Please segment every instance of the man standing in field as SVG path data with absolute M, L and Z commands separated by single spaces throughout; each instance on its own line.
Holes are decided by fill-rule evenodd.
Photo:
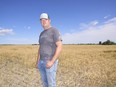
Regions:
M 58 61 L 58 57 L 62 49 L 62 41 L 61 36 L 58 30 L 55 28 L 51 26 L 51 21 L 47 13 L 42 13 L 40 16 L 40 21 L 42 26 L 44 30 L 45 31 L 42 31 L 39 37 L 39 42 L 40 46 L 38 50 L 37 65 L 37 66 L 39 69 L 43 85 L 43 87 L 56 87 L 56 74 Z

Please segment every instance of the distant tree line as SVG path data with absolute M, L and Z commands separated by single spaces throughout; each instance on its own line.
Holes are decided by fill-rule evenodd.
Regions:
M 34 45 L 40 45 L 38 44 L 31 44 Z
M 103 42 L 99 41 L 99 45 L 112 45 L 116 44 L 115 42 L 108 40 Z
M 107 40 L 103 42 L 102 41 L 98 41 L 100 42 L 96 44 L 97 43 L 81 43 L 79 44 L 80 43 L 76 44 L 63 44 L 66 45 L 99 45 L 97 44 L 102 45 L 116 45 L 116 43 L 112 41 L 108 40 Z M 40 45 L 38 44 L 31 44 L 34 45 Z

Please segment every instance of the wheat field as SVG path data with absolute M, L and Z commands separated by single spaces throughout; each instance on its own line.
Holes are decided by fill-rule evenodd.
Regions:
M 59 63 L 57 73 L 57 87 L 116 87 L 116 45 L 63 45 L 63 49 L 59 58 Z M 0 87 L 42 87 L 42 85 L 40 75 L 38 70 L 35 65 L 36 64 L 37 56 L 37 51 L 39 46 L 35 45 L 12 45 L 8 46 L 2 45 L 0 47 Z

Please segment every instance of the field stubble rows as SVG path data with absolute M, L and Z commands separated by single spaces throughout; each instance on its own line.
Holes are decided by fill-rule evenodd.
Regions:
M 64 45 L 63 48 L 62 52 L 59 58 L 59 62 L 57 76 L 57 87 L 115 87 L 116 85 L 116 46 L 114 45 L 105 46 L 101 45 Z M 38 46 L 33 46 L 29 45 L 25 46 L 20 46 L 16 45 L 18 46 L 0 46 L 0 87 L 42 87 L 40 77 L 38 70 L 35 65 L 37 56 L 37 52 Z

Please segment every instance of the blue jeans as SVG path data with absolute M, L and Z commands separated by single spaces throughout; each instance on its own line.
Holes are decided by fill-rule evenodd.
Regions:
M 46 69 L 46 64 L 47 62 L 43 60 L 40 60 L 38 64 L 38 66 L 40 73 L 42 81 L 43 87 L 56 87 L 56 74 L 58 62 L 58 60 L 56 60 L 52 67 L 48 69 L 47 67 Z

